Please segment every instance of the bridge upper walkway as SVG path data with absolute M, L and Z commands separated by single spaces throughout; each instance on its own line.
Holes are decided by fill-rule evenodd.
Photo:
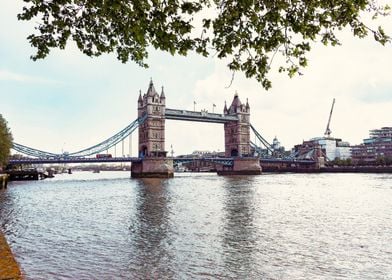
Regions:
M 127 162 L 139 162 L 143 159 L 135 157 L 122 157 L 102 158 L 98 158 L 92 157 L 90 158 L 69 157 L 65 158 L 33 158 L 11 159 L 8 163 L 12 165 L 23 164 L 50 164 L 83 163 L 106 163 Z
M 165 119 L 177 120 L 192 121 L 202 122 L 217 123 L 224 123 L 232 121 L 238 121 L 238 120 L 237 116 L 220 114 L 216 113 L 210 113 L 206 111 L 202 111 L 200 112 L 196 111 L 192 111 L 173 109 L 166 108 L 165 111 Z

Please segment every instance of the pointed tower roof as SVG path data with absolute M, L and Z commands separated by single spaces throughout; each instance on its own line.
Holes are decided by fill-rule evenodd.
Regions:
M 227 115 L 228 111 L 226 102 L 225 100 L 224 111 L 223 109 L 225 115 L 226 113 Z
M 139 90 L 139 95 L 138 102 L 142 102 L 142 99 L 141 90 Z
M 157 96 L 157 93 L 154 87 L 152 79 L 151 78 L 150 82 L 147 92 L 147 96 L 154 97 L 156 94 Z
M 162 88 L 160 98 L 163 99 L 165 98 L 164 89 L 163 85 Z
M 241 109 L 239 109 L 242 105 L 242 104 L 238 96 L 238 95 L 237 91 L 234 96 L 233 100 L 228 110 L 230 114 L 231 113 L 236 113 Z
M 236 90 L 231 106 L 236 107 L 238 107 L 242 105 L 242 104 L 239 98 L 237 91 Z
M 248 101 L 248 97 L 246 100 L 246 109 L 250 109 L 250 107 Z

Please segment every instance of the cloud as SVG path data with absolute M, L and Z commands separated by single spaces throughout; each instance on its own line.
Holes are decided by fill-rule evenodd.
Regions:
M 390 68 L 392 64 L 392 52 L 391 45 L 381 46 L 370 38 L 362 39 L 353 38 L 349 32 L 340 33 L 343 45 L 339 47 L 325 47 L 320 44 L 315 44 L 309 56 L 310 65 L 303 71 L 305 75 L 292 78 L 274 72 L 270 73 L 273 88 L 267 92 L 256 81 L 248 79 L 237 73 L 230 89 L 224 87 L 230 82 L 231 74 L 227 69 L 225 61 L 214 59 L 214 72 L 202 79 L 197 81 L 193 92 L 194 98 L 207 107 L 213 102 L 218 105 L 218 109 L 223 108 L 223 99 L 230 104 L 235 91 L 238 91 L 240 98 L 244 103 L 248 97 L 251 109 L 251 122 L 269 142 L 276 135 L 287 148 L 310 138 L 323 135 L 328 117 L 332 99 L 337 98 L 331 124 L 332 136 L 357 144 L 367 137 L 370 129 L 392 125 L 392 86 L 390 73 Z M 390 21 L 385 27 L 392 32 L 392 25 Z
M 57 81 L 44 78 L 40 77 L 22 74 L 0 69 L 0 81 L 11 81 L 25 83 L 46 84 L 58 84 L 59 82 Z
M 369 83 L 365 85 L 358 89 L 358 94 L 359 100 L 360 100 L 365 103 L 392 103 L 392 83 L 372 82 L 374 83 Z

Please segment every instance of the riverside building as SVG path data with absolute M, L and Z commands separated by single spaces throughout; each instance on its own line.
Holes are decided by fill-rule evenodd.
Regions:
M 326 160 L 331 161 L 336 159 L 336 158 L 344 160 L 345 159 L 351 158 L 351 148 L 349 143 L 341 140 L 343 139 L 329 137 L 316 137 L 307 141 L 303 141 L 303 143 L 295 146 L 293 152 L 299 155 L 301 155 L 305 158 L 308 153 L 316 147 L 320 147 L 322 153 Z
M 310 141 L 314 142 L 320 145 L 322 150 L 325 155 L 329 160 L 333 160 L 337 158 L 342 159 L 347 159 L 351 157 L 351 148 L 349 143 L 345 141 L 342 141 L 342 139 L 330 137 L 315 137 L 317 138 L 312 138 Z
M 352 147 L 352 157 L 353 163 L 358 164 L 375 164 L 379 161 L 379 163 L 392 161 L 392 127 L 383 127 L 379 129 L 370 130 L 369 138 L 364 139 L 362 144 L 358 145 Z

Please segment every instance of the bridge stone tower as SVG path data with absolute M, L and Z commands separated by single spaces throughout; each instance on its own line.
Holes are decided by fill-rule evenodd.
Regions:
M 174 172 L 172 159 L 166 158 L 165 143 L 165 116 L 166 100 L 163 88 L 160 95 L 157 93 L 151 79 L 147 92 L 142 96 L 140 91 L 138 102 L 138 117 L 147 116 L 145 122 L 139 126 L 139 144 L 138 148 L 139 156 L 142 160 L 139 162 L 132 163 L 131 170 L 131 177 L 136 178 L 144 177 L 165 178 L 173 177 Z
M 139 94 L 138 105 L 138 117 L 142 117 L 146 113 L 148 118 L 139 127 L 139 157 L 166 157 L 165 144 L 165 97 L 163 87 L 160 95 L 157 93 L 151 80 L 146 94 L 143 95 Z
M 240 100 L 237 93 L 236 93 L 232 102 L 228 109 L 225 102 L 224 113 L 226 115 L 233 115 L 238 117 L 238 121 L 228 122 L 224 124 L 225 138 L 225 157 L 236 157 L 249 156 L 250 152 L 250 107 L 248 101 L 244 105 Z
M 225 139 L 225 157 L 234 157 L 232 166 L 223 166 L 222 169 L 217 171 L 219 175 L 256 175 L 261 174 L 260 158 L 256 157 L 252 157 L 250 154 L 250 107 L 248 101 L 244 105 L 240 100 L 237 93 L 236 93 L 232 102 L 228 109 L 225 102 L 224 113 L 225 116 L 234 116 L 238 119 L 224 123 Z

